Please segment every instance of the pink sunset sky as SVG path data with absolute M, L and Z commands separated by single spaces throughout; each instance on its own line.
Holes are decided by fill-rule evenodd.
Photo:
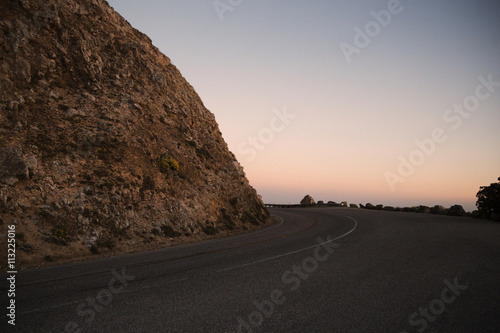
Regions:
M 207 108 L 214 113 L 226 142 L 244 168 L 250 182 L 267 203 L 297 203 L 308 193 L 316 200 L 401 206 L 462 204 L 467 211 L 475 209 L 476 194 L 480 186 L 495 182 L 500 175 L 500 19 L 500 3 L 489 1 L 384 1 L 356 2 L 344 0 L 307 2 L 303 1 L 159 1 L 111 0 L 110 4 L 136 28 L 149 36 L 157 47 L 168 56 L 199 94 Z

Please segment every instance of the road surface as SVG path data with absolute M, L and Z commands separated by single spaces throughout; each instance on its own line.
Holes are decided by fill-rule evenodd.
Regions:
M 269 209 L 278 222 L 260 231 L 229 238 L 150 252 L 20 272 L 16 275 L 16 326 L 8 325 L 6 314 L 6 275 L 1 276 L 2 305 L 0 332 L 324 332 L 500 332 L 500 223 L 448 216 L 342 208 L 296 208 L 292 209 Z

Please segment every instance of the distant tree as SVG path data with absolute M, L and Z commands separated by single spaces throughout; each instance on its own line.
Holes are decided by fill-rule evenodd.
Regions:
M 498 178 L 499 182 L 497 183 L 491 183 L 490 186 L 481 186 L 479 191 L 476 195 L 478 199 L 476 205 L 482 217 L 490 218 L 494 215 L 500 214 L 500 177 Z

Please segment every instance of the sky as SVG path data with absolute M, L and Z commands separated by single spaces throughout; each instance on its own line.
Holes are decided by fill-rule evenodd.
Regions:
M 155 45 L 167 56 L 199 94 L 205 105 L 215 116 L 225 140 L 243 167 L 250 182 L 266 203 L 298 203 L 307 193 L 316 200 L 401 206 L 461 204 L 468 211 L 475 209 L 476 195 L 480 187 L 498 181 L 500 169 L 500 2 L 491 0 L 467 1 L 399 0 L 363 1 L 341 0 L 294 1 L 264 0 L 145 0 L 110 0 L 110 4 L 136 28 L 150 37 Z

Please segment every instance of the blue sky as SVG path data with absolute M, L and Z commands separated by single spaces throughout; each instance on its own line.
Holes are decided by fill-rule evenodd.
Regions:
M 180 1 L 157 0 L 153 1 L 114 0 L 108 2 L 136 28 L 149 36 L 157 47 L 168 56 L 199 94 L 207 108 L 214 113 L 227 143 L 245 169 L 251 183 L 267 202 L 297 202 L 308 193 L 316 199 L 394 205 L 443 205 L 462 204 L 468 210 L 474 209 L 475 196 L 480 186 L 496 181 L 500 171 L 500 1 L 447 1 L 438 3 L 429 0 L 383 1 L 268 1 L 260 0 Z M 358 50 L 346 57 L 341 45 L 349 45 Z M 455 111 L 465 102 L 470 110 Z M 435 130 L 442 135 L 432 137 Z

